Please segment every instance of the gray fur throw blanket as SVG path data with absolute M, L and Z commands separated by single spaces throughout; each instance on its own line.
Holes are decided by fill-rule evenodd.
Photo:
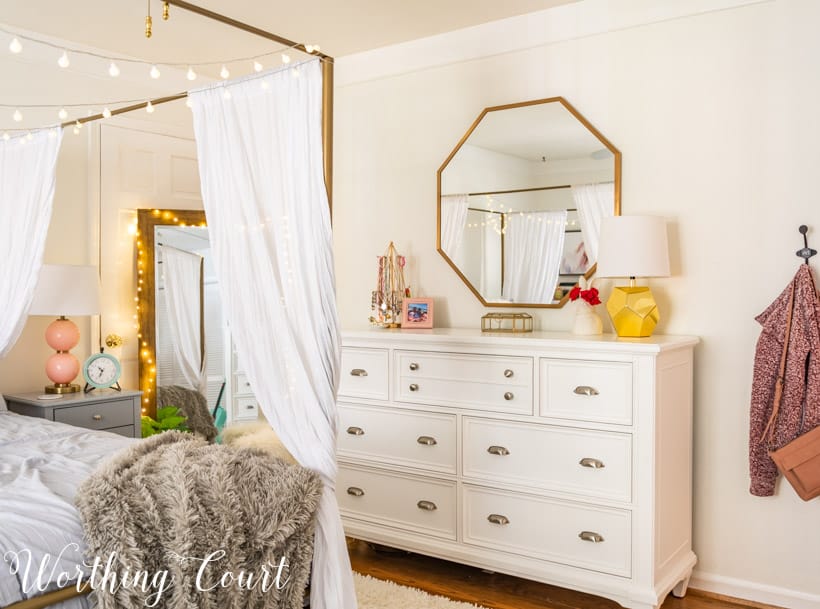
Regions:
M 177 385 L 157 386 L 157 408 L 169 406 L 176 406 L 186 418 L 186 425 L 192 432 L 202 435 L 207 441 L 212 441 L 218 436 L 218 431 L 214 425 L 213 418 L 209 410 L 206 397 L 198 391 Z
M 209 444 L 194 435 L 174 431 L 162 433 L 129 446 L 103 465 L 78 489 L 76 501 L 84 528 L 90 581 L 99 609 L 142 609 L 149 607 L 168 609 L 301 609 L 313 554 L 314 524 L 323 484 L 317 474 L 300 466 L 285 463 L 260 450 Z

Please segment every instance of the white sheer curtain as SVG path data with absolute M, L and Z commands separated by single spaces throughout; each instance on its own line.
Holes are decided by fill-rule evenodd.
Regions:
M 356 609 L 356 600 L 348 554 L 335 494 L 337 413 L 335 389 L 338 379 L 340 341 L 336 307 L 330 216 L 324 179 L 321 130 L 322 80 L 320 62 L 315 60 L 290 68 L 191 93 L 204 205 L 209 225 L 214 260 L 223 303 L 236 345 L 262 410 L 290 453 L 303 465 L 320 473 L 325 486 L 318 513 L 310 605 L 316 609 Z
M 458 262 L 468 215 L 468 195 L 445 195 L 441 197 L 441 248 L 452 261 Z
M 22 136 L 0 141 L 0 244 L 0 353 L 0 358 L 4 357 L 12 348 L 23 329 L 41 268 L 46 237 L 51 217 L 53 197 L 56 183 L 56 165 L 62 138 L 62 128 L 36 132 L 30 141 Z
M 173 350 L 174 359 L 188 387 L 205 395 L 206 387 L 204 345 L 202 341 L 203 314 L 203 258 L 199 255 L 172 247 L 161 245 L 159 249 L 162 263 L 162 289 Z
M 550 303 L 553 299 L 558 280 L 559 268 L 563 252 L 567 214 L 566 210 L 551 212 L 531 212 L 523 214 L 508 214 L 504 244 L 504 268 L 503 297 L 511 302 L 528 303 Z
M 614 182 L 596 184 L 572 185 L 571 190 L 578 212 L 585 249 L 590 265 L 594 264 L 597 260 L 600 229 L 602 218 L 614 215 Z

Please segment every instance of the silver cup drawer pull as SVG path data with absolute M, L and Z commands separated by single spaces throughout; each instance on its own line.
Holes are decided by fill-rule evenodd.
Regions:
M 422 510 L 427 511 L 433 511 L 437 510 L 437 506 L 433 501 L 422 500 L 417 503 L 417 507 Z
M 502 446 L 497 446 L 493 445 L 488 448 L 487 452 L 494 455 L 503 456 L 509 455 L 510 451 L 506 448 Z
M 589 531 L 581 531 L 578 536 L 581 540 L 593 543 L 599 543 L 604 542 L 604 537 L 598 533 Z
M 92 416 L 92 419 L 95 421 L 102 421 L 103 417 L 99 414 L 96 414 Z
M 355 497 L 360 497 L 365 495 L 365 491 L 360 488 L 356 487 L 349 487 L 347 490 L 347 494 L 348 494 Z
M 576 395 L 591 396 L 595 396 L 599 395 L 599 391 L 595 388 L 590 386 L 581 385 L 576 387 L 573 391 Z
M 601 460 L 593 458 L 583 458 L 579 461 L 579 465 L 583 467 L 595 469 L 600 469 L 605 467 L 604 463 Z
M 429 436 L 421 436 L 417 439 L 417 443 L 422 445 L 429 446 L 433 446 L 437 444 L 437 440 L 433 437 Z
M 419 368 L 419 364 L 414 362 L 413 362 L 409 364 L 409 369 L 412 371 L 417 371 Z
M 508 392 L 504 393 L 504 399 L 508 401 L 513 400 L 514 398 L 514 394 L 511 392 Z
M 510 520 L 505 516 L 498 514 L 490 514 L 487 519 L 490 523 L 503 526 L 509 524 Z
M 355 368 L 350 371 L 350 375 L 352 376 L 359 377 L 364 377 L 368 376 L 367 370 L 359 368 Z
M 409 389 L 411 392 L 415 392 L 418 391 L 419 387 L 418 384 L 414 383 L 409 385 Z
M 364 430 L 361 428 L 356 426 L 352 426 L 347 428 L 347 433 L 351 435 L 360 436 L 365 434 Z

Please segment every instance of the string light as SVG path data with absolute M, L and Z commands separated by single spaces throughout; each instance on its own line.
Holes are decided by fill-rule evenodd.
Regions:
M 108 107 L 105 107 L 102 112 L 103 117 L 107 119 L 112 117 L 112 113 Z
M 9 49 L 11 53 L 16 54 L 21 53 L 23 48 L 22 45 L 17 37 L 14 37 L 9 45 Z
M 148 101 L 145 108 L 147 113 L 151 114 L 152 113 L 154 112 L 154 107 L 151 101 Z
M 192 100 L 188 97 L 186 97 L 185 105 L 190 109 L 194 106 L 193 105 Z
M 189 66 L 186 74 L 186 78 L 190 81 L 196 80 L 197 76 L 197 75 L 193 68 Z
M 120 70 L 116 63 L 112 61 L 109 66 L 108 71 L 108 72 L 110 76 L 115 78 L 119 76 L 120 74 Z
M 283 53 L 281 57 L 282 62 L 283 64 L 287 64 L 291 62 L 291 57 L 287 53 Z
M 225 89 L 223 93 L 223 98 L 227 100 L 231 99 L 231 95 L 230 90 L 226 89 Z
M 29 131 L 26 135 L 26 140 L 30 141 L 33 140 L 33 134 Z
M 68 113 L 66 109 L 65 108 L 61 108 L 58 112 L 58 116 L 60 120 L 64 120 L 68 118 Z
M 79 124 L 78 124 L 73 127 L 73 131 L 74 135 L 79 135 L 80 133 L 80 128 Z
M 219 74 L 222 79 L 228 79 L 230 75 L 230 73 L 226 66 L 226 65 L 223 64 Z
M 258 73 L 262 71 L 264 67 L 259 61 L 254 61 L 253 63 L 253 67 L 254 71 Z
M 152 79 L 156 79 L 160 78 L 161 73 L 156 64 L 153 64 L 151 68 L 149 73 Z
M 13 114 L 13 119 L 14 121 L 19 123 L 23 120 L 23 116 L 19 109 L 16 109 L 14 113 Z
M 58 66 L 62 68 L 66 68 L 70 66 L 70 61 L 66 51 L 64 50 L 60 56 L 57 61 Z
M 4 132 L 2 137 L 4 141 L 8 141 L 10 138 L 9 134 L 6 132 Z

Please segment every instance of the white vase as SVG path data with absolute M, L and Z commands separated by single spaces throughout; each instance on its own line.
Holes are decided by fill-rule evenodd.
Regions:
M 601 318 L 590 304 L 584 301 L 579 299 L 576 309 L 576 313 L 572 330 L 572 333 L 579 335 L 598 335 L 602 334 L 603 328 L 603 323 Z

